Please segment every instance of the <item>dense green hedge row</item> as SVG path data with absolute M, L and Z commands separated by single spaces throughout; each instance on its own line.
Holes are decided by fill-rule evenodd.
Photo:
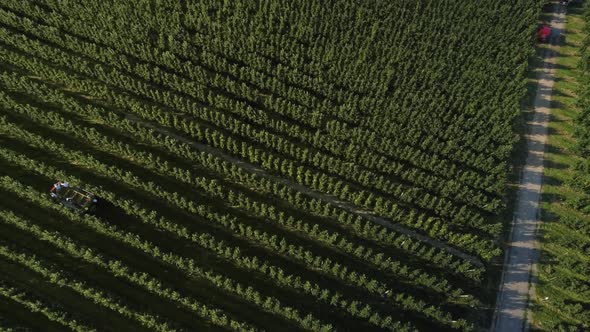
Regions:
M 2 280 L 0 283 L 0 296 L 7 298 L 24 306 L 32 312 L 40 312 L 50 320 L 57 322 L 74 331 L 84 332 L 89 331 L 96 331 L 96 330 L 88 326 L 78 322 L 70 317 L 66 313 L 62 312 L 53 304 L 49 304 L 35 298 L 10 285 L 9 281 Z M 9 214 L 3 217 L 10 219 L 14 218 L 14 214 Z M 6 213 L 6 210 L 1 212 Z
M 217 2 L 113 1 L 5 0 L 0 5 L 0 162 L 13 177 L 1 179 L 14 204 L 29 204 L 89 230 L 128 250 L 109 255 L 80 235 L 64 233 L 7 208 L 0 218 L 10 230 L 33 238 L 71 258 L 85 262 L 104 275 L 129 283 L 130 287 L 177 306 L 145 312 L 118 299 L 109 287 L 91 289 L 103 306 L 150 329 L 175 329 L 176 310 L 189 311 L 207 324 L 224 329 L 253 330 L 287 325 L 301 330 L 473 330 L 478 324 L 477 310 L 487 305 L 488 264 L 502 253 L 497 241 L 503 226 L 497 216 L 504 210 L 508 158 L 517 139 L 512 126 L 525 90 L 525 72 L 540 0 L 525 0 L 456 4 L 451 0 L 410 2 L 396 1 Z M 77 216 L 51 203 L 38 189 L 57 177 L 91 189 L 110 205 L 98 216 Z M 32 257 L 34 253 L 2 245 L 2 257 L 49 279 L 52 260 Z M 63 273 L 56 279 L 89 299 L 75 275 Z M 196 296 L 187 282 L 204 285 L 216 296 Z M 393 229 L 374 223 L 374 215 L 396 225 Z M 47 314 L 67 324 L 67 315 L 45 310 Z M 165 271 L 146 270 L 149 264 L 165 267 Z M 31 175 L 30 179 L 18 179 L 13 172 Z
M 369 278 L 364 274 L 337 263 L 332 262 L 329 258 L 318 257 L 304 248 L 291 245 L 284 239 L 255 230 L 249 230 L 235 221 L 231 224 L 231 216 L 219 216 L 219 222 L 227 224 L 229 219 L 231 226 L 247 240 L 251 240 L 267 246 L 279 253 L 310 267 L 346 284 L 351 284 L 377 296 L 387 293 L 386 297 L 395 305 L 421 314 L 424 310 L 425 315 L 449 324 L 453 319 L 447 314 L 434 307 L 427 307 L 423 301 L 416 301 L 413 297 L 406 294 L 396 294 L 388 290 L 391 286 Z M 75 157 L 80 166 L 93 170 L 98 174 L 129 185 L 140 190 L 155 193 L 163 199 L 169 199 L 170 203 L 194 213 L 198 213 L 207 207 L 196 207 L 182 197 L 171 193 L 167 193 L 156 184 L 152 182 L 144 182 L 126 172 L 119 171 L 116 167 L 109 166 L 96 161 L 91 155 L 85 155 L 79 151 L 67 149 L 43 137 L 21 130 L 13 123 L 3 122 L 0 126 L 5 133 L 23 140 L 29 145 L 50 151 L 59 158 L 68 158 Z M 401 267 L 401 272 L 405 274 L 405 277 L 416 278 L 418 285 L 425 284 L 434 289 L 445 285 L 430 285 L 437 280 L 427 279 L 413 271 L 408 273 L 406 267 Z M 97 190 L 99 194 L 114 201 L 119 200 L 103 190 Z M 457 296 L 461 295 L 460 291 L 454 291 L 448 296 Z M 3 155 L 10 156 L 10 152 L 6 150 L 0 150 Z M 203 211 L 205 216 L 214 216 L 212 212 Z M 183 261 L 182 257 L 174 260 L 165 262 L 172 264 L 177 260 Z M 31 170 L 41 170 L 43 167 L 35 167 Z M 19 162 L 19 157 L 12 161 Z M 22 168 L 28 164 L 21 163 Z M 197 265 L 196 261 L 189 265 Z M 54 174 L 44 174 L 50 177 Z M 190 273 L 195 273 L 191 268 Z M 156 251 L 150 251 L 151 255 Z M 159 254 L 154 256 L 160 258 Z M 164 258 L 170 255 L 165 254 Z M 447 288 L 442 291 L 449 291 Z
M 465 205 L 454 205 L 449 201 L 423 191 L 418 188 L 383 182 L 384 176 L 376 177 L 366 173 L 354 172 L 341 163 L 339 168 L 341 172 L 355 174 L 364 187 L 359 187 L 357 183 L 341 180 L 336 176 L 317 171 L 312 167 L 274 153 L 274 148 L 268 149 L 248 143 L 250 137 L 259 135 L 251 133 L 246 127 L 230 122 L 217 123 L 218 127 L 211 128 L 211 122 L 201 123 L 177 114 L 170 114 L 172 109 L 203 116 L 191 103 L 178 95 L 164 93 L 157 87 L 123 74 L 116 69 L 112 70 L 102 65 L 91 66 L 85 62 L 80 62 L 76 56 L 33 40 L 22 39 L 25 35 L 6 34 L 6 42 L 30 54 L 34 54 L 59 65 L 75 69 L 84 74 L 134 95 L 149 98 L 170 108 L 169 110 L 153 106 L 146 109 L 128 96 L 119 94 L 115 104 L 119 107 L 136 111 L 143 117 L 152 120 L 157 119 L 166 125 L 172 125 L 182 132 L 208 144 L 231 153 L 270 170 L 278 172 L 283 176 L 323 192 L 327 192 L 342 199 L 367 208 L 412 227 L 421 228 L 424 219 L 430 220 L 424 230 L 448 241 L 455 245 L 466 246 L 468 250 L 488 259 L 498 255 L 500 251 L 490 240 L 480 239 L 481 232 L 476 232 L 477 226 L 486 232 L 495 233 L 499 231 L 500 223 L 490 224 L 477 212 Z M 302 154 L 296 154 L 299 158 L 314 158 L 314 166 L 326 169 L 335 167 L 332 160 L 321 154 Z M 382 192 L 387 187 L 387 192 L 401 199 L 393 201 Z M 237 137 L 225 134 L 226 129 L 242 137 Z M 281 144 L 283 150 L 293 153 L 293 149 Z M 95 97 L 96 91 L 86 91 Z M 272 141 L 267 135 L 262 138 Z M 0 39 L 2 32 L 8 31 L 0 29 Z M 413 209 L 416 205 L 422 209 Z M 374 188 L 371 192 L 368 188 Z M 448 218 L 452 218 L 452 224 Z
M 452 260 L 450 256 L 444 256 L 442 252 L 426 247 L 406 236 L 400 236 L 359 217 L 343 211 L 339 211 L 317 199 L 304 196 L 283 184 L 274 182 L 244 170 L 205 151 L 196 151 L 185 143 L 168 138 L 162 138 L 149 129 L 123 118 L 103 108 L 89 105 L 85 106 L 73 97 L 67 97 L 61 92 L 27 78 L 5 73 L 0 75 L 2 85 L 11 90 L 26 92 L 30 96 L 61 105 L 66 114 L 82 116 L 93 122 L 99 121 L 120 130 L 120 132 L 132 135 L 133 139 L 164 149 L 174 156 L 187 159 L 202 166 L 206 169 L 229 179 L 218 183 L 229 188 L 232 183 L 238 182 L 244 184 L 240 188 L 250 188 L 268 195 L 272 194 L 300 209 L 306 210 L 322 216 L 333 217 L 343 224 L 355 229 L 363 238 L 405 250 L 409 253 L 418 251 L 426 263 L 431 263 L 446 269 L 450 268 L 458 274 L 464 274 L 470 278 L 477 279 L 478 274 L 466 270 L 482 271 L 465 262 Z M 89 128 L 78 128 L 72 121 L 67 122 L 54 113 L 46 114 L 41 118 L 46 119 L 43 123 L 68 131 L 74 136 L 85 140 L 90 144 L 104 148 L 109 146 L 118 153 L 127 154 L 138 153 L 137 159 L 161 160 L 159 156 L 154 157 L 151 153 L 141 153 L 125 143 L 112 143 L 111 139 Z M 319 233 L 326 233 L 326 238 L 343 236 L 336 234 L 330 235 L 329 230 L 321 229 L 319 225 L 307 226 L 303 223 L 303 228 L 317 229 Z M 178 170 L 177 174 L 191 174 L 188 170 Z M 19 108 L 27 114 L 25 108 Z M 402 247 L 401 242 L 408 243 Z M 157 167 L 164 167 L 167 163 Z M 202 171 L 198 172 L 202 176 Z

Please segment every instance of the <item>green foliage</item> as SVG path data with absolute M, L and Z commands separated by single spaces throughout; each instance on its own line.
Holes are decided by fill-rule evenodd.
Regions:
M 590 8 L 586 2 L 582 13 L 578 7 L 568 16 L 567 33 L 568 45 L 562 45 L 562 51 L 571 60 L 579 58 L 578 69 L 558 69 L 555 88 L 558 92 L 568 90 L 575 96 L 569 97 L 557 95 L 562 106 L 556 109 L 556 114 L 565 123 L 574 123 L 563 128 L 560 124 L 553 144 L 564 153 L 560 158 L 569 164 L 561 170 L 551 170 L 553 176 L 559 179 L 561 183 L 553 184 L 544 190 L 549 194 L 556 191 L 564 197 L 556 202 L 547 203 L 547 223 L 542 244 L 543 251 L 540 267 L 540 285 L 537 292 L 539 295 L 534 313 L 535 323 L 542 331 L 584 331 L 590 329 L 590 262 L 588 258 L 590 253 L 590 198 L 588 194 L 590 175 L 589 163 L 590 115 L 590 69 L 588 65 L 589 55 Z
M 24 306 L 32 312 L 39 312 L 50 320 L 57 322 L 74 331 L 84 332 L 87 331 L 96 331 L 96 330 L 86 325 L 79 323 L 74 319 L 70 318 L 67 313 L 61 312 L 52 305 L 43 302 L 37 299 L 32 298 L 29 294 L 21 291 L 17 288 L 9 286 L 5 281 L 0 281 L 0 296 L 7 298 Z
M 296 328 L 318 331 L 349 329 L 406 331 L 418 329 L 475 330 L 475 308 L 483 305 L 487 267 L 473 261 L 489 262 L 502 253 L 496 241 L 503 228 L 496 218 L 505 206 L 505 188 L 508 158 L 517 139 L 512 124 L 518 113 L 538 5 L 536 0 L 492 1 L 457 6 L 452 1 L 392 2 L 288 2 L 214 1 L 192 2 L 140 1 L 112 3 L 44 0 L 37 2 L 5 0 L 0 7 L 0 161 L 47 180 L 61 177 L 92 190 L 123 214 L 115 220 L 74 215 L 53 205 L 34 188 L 11 189 L 21 179 L 1 178 L 9 193 L 140 252 L 175 271 L 179 280 L 198 280 L 247 306 L 249 311 L 274 317 Z M 252 330 L 260 327 L 236 318 L 240 314 L 220 300 L 194 298 L 168 284 L 164 276 L 147 274 L 133 262 L 112 258 L 76 239 L 49 231 L 7 210 L 2 220 L 133 285 L 190 311 L 211 324 L 235 330 Z M 409 231 L 399 232 L 374 222 L 367 214 L 380 217 Z M 140 222 L 129 230 L 114 225 L 128 219 Z M 186 247 L 197 249 L 205 259 L 187 255 Z M 176 242 L 160 245 L 159 234 Z

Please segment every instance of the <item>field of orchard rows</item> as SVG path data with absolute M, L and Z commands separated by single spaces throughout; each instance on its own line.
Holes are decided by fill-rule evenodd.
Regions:
M 506 225 L 501 216 L 506 207 L 509 157 L 518 139 L 514 129 L 526 87 L 525 77 L 540 7 L 539 0 L 435 1 L 278 1 L 163 1 L 1 0 L 0 11 L 0 328 L 7 329 L 102 331 L 178 330 L 357 331 L 470 331 L 489 324 L 502 252 L 499 239 Z M 51 200 L 48 191 L 57 179 L 91 191 L 100 197 L 96 214 L 78 215 Z

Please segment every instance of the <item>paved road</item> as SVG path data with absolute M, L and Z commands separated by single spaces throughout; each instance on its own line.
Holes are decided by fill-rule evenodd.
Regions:
M 539 223 L 539 202 L 543 177 L 543 160 L 547 135 L 547 127 L 550 111 L 552 93 L 554 81 L 556 55 L 554 48 L 558 44 L 565 26 L 565 15 L 557 5 L 551 19 L 552 32 L 551 39 L 552 49 L 545 50 L 543 65 L 539 73 L 538 80 L 537 92 L 534 102 L 534 119 L 528 123 L 530 133 L 526 136 L 528 153 L 525 166 L 522 172 L 510 242 L 506 253 L 504 270 L 497 303 L 495 317 L 492 327 L 492 331 L 503 332 L 510 332 L 525 331 L 529 328 L 526 324 L 528 301 L 529 295 L 534 296 L 534 287 L 530 288 L 533 271 L 536 267 L 538 256 L 536 234 Z

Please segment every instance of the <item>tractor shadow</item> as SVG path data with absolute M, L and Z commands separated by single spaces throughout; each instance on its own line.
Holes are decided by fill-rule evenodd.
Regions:
M 112 202 L 106 199 L 99 196 L 97 197 L 96 210 L 90 214 L 104 220 L 108 220 L 111 223 L 117 224 L 119 223 L 128 216 L 123 209 L 114 205 Z

